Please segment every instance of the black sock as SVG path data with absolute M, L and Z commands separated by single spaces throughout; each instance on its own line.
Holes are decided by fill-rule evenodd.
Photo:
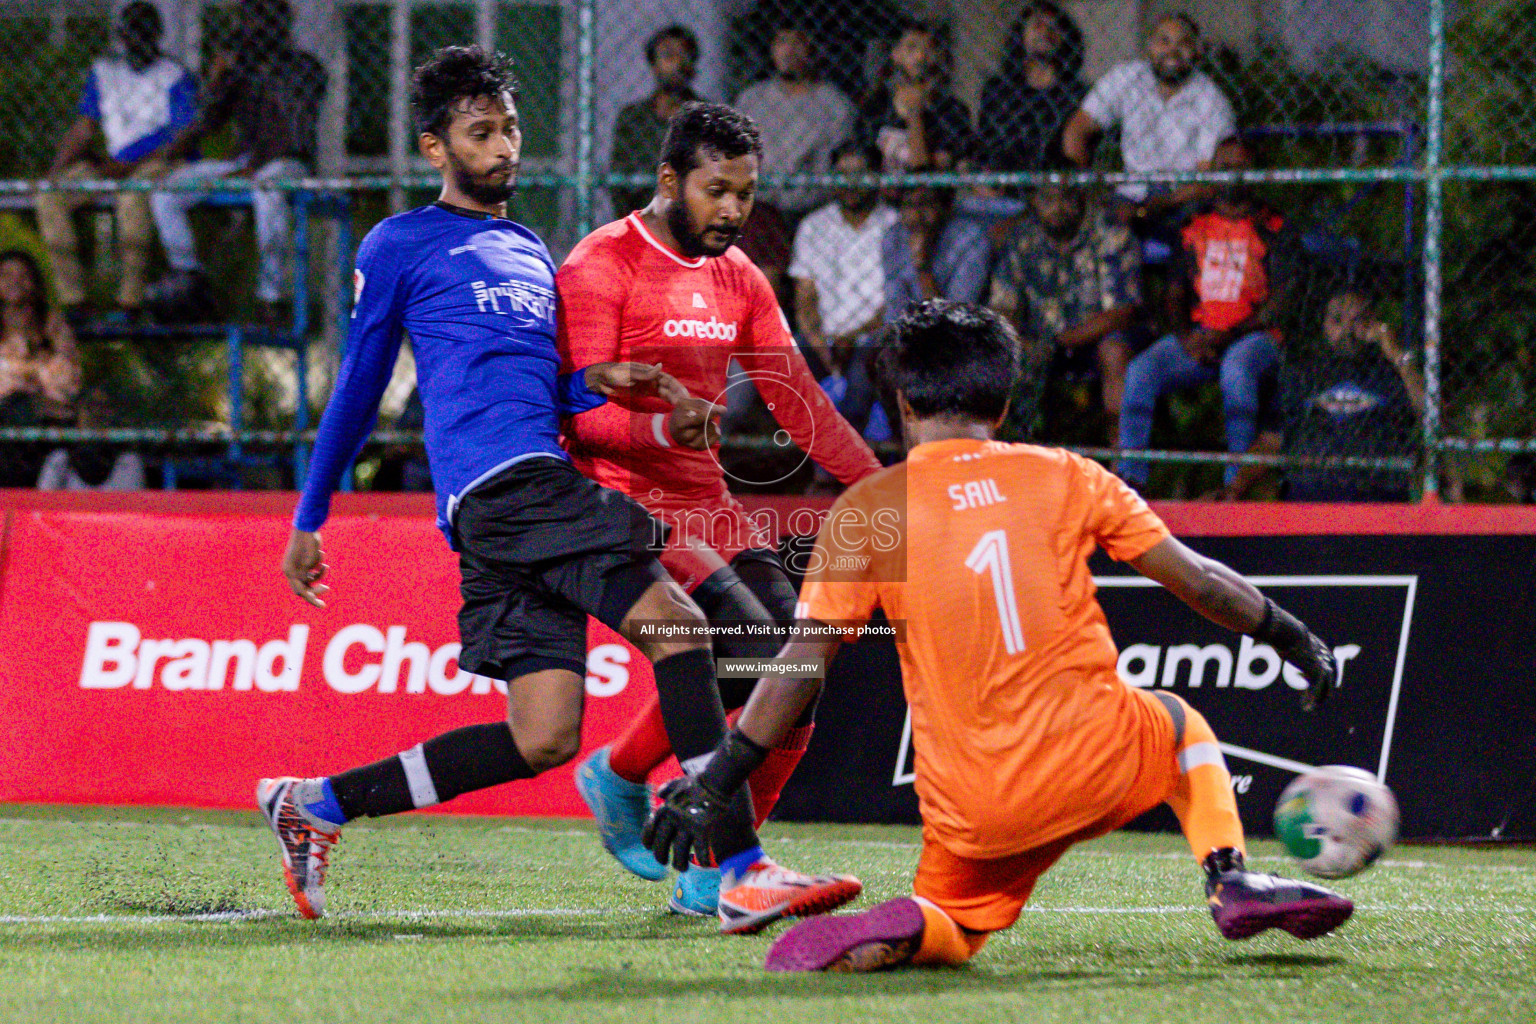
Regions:
M 725 717 L 716 685 L 714 663 L 709 649 L 682 652 L 655 662 L 653 666 L 660 708 L 669 740 L 680 763 L 693 774 L 703 765 L 697 763 L 689 770 L 687 762 L 708 756 L 726 735 Z M 717 826 L 709 841 L 717 862 L 758 845 L 750 796 L 745 786 L 731 800 L 730 812 Z
M 441 803 L 467 792 L 536 775 L 519 752 L 505 721 L 458 728 L 391 757 L 329 778 L 335 797 L 349 820 L 361 816 L 383 816 Z

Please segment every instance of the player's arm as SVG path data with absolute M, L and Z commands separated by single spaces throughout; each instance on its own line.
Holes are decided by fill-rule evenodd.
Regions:
M 295 594 L 315 607 L 324 607 L 323 596 L 330 588 L 320 582 L 327 570 L 318 531 L 328 517 L 330 498 L 343 470 L 357 455 L 377 420 L 379 404 L 398 356 L 403 330 L 404 301 L 403 268 L 392 252 L 395 240 L 381 240 L 376 230 L 361 245 L 357 262 L 357 292 L 348 335 L 347 350 L 318 430 L 308 472 L 293 520 L 293 527 L 281 568 Z
M 1131 565 L 1141 574 L 1157 582 L 1198 613 L 1224 627 L 1271 645 L 1281 657 L 1300 670 L 1310 684 L 1303 698 L 1303 707 L 1310 711 L 1326 700 L 1338 674 L 1332 650 L 1300 621 L 1259 592 L 1251 583 L 1222 562 L 1199 554 L 1171 535 L 1140 556 L 1129 560 Z
M 770 285 L 760 272 L 753 268 L 752 282 L 753 300 L 747 353 L 757 361 L 762 372 L 752 373 L 759 366 L 746 366 L 763 399 L 796 445 L 845 485 L 851 485 L 883 467 L 858 432 L 845 420 L 816 381 L 789 330 Z
M 566 375 L 560 379 L 561 415 L 566 417 L 565 432 L 576 447 L 595 454 L 647 448 L 683 447 L 701 450 L 719 441 L 719 410 L 706 400 L 692 397 L 675 379 L 661 371 L 652 379 L 643 365 L 622 360 L 620 328 L 625 301 L 632 279 L 625 269 L 599 257 L 591 248 L 567 261 L 556 274 L 558 305 L 557 343 Z M 641 413 L 605 400 L 616 395 L 655 393 L 674 406 L 670 413 Z

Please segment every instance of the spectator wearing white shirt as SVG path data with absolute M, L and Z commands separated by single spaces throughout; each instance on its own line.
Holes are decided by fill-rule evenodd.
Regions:
M 1121 153 L 1124 170 L 1134 173 L 1209 170 L 1218 144 L 1235 133 L 1235 117 L 1230 102 L 1212 79 L 1194 67 L 1201 42 L 1199 26 L 1189 16 L 1168 15 L 1157 23 L 1147 43 L 1147 59 L 1117 65 L 1099 80 L 1065 128 L 1062 147 L 1067 157 L 1081 168 L 1090 164 L 1094 140 L 1104 131 L 1118 125 L 1121 130 Z M 1210 196 L 1207 186 L 1186 185 L 1168 189 L 1128 183 L 1119 188 L 1129 219 L 1150 221 L 1183 204 Z
M 113 29 L 123 55 L 102 57 L 93 62 L 76 113 L 76 120 L 60 140 L 48 174 L 56 182 L 101 178 L 156 179 L 170 170 L 164 151 L 176 134 L 193 120 L 197 105 L 197 82 L 183 66 L 161 54 L 162 21 L 157 8 L 146 0 L 135 0 L 122 8 Z M 35 198 L 39 227 L 49 251 L 56 298 L 67 318 L 82 308 L 87 297 L 72 214 L 93 197 L 87 192 L 47 191 Z M 116 298 L 119 306 L 133 315 L 143 306 L 147 267 L 154 234 L 149 195 L 142 191 L 123 191 L 115 197 L 121 276 Z M 106 160 L 91 159 L 90 148 L 99 131 L 105 144 Z
M 834 378 L 827 388 L 848 421 L 861 428 L 875 398 L 868 340 L 882 326 L 885 301 L 882 253 L 884 235 L 899 219 L 896 211 L 880 202 L 879 190 L 873 184 L 848 184 L 839 189 L 836 200 L 804 217 L 796 233 L 788 275 L 794 282 L 795 307 L 801 339 L 813 368 Z M 878 174 L 882 169 L 882 157 L 876 146 L 847 143 L 832 151 L 831 171 L 844 175 Z

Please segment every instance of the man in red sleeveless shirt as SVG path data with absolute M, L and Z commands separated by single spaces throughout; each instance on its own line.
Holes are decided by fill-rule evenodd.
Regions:
M 723 105 L 689 103 L 673 117 L 662 151 L 655 198 L 646 208 L 596 230 L 578 244 L 557 274 L 562 360 L 575 367 L 599 358 L 661 363 L 693 396 L 724 404 L 730 360 L 739 362 L 782 428 L 776 438 L 796 445 L 846 486 L 882 468 L 876 458 L 819 387 L 797 348 L 770 285 L 735 243 L 751 213 L 761 150 L 757 129 L 748 117 Z M 794 621 L 796 592 L 776 552 L 778 532 L 751 521 L 730 491 L 716 452 L 696 436 L 672 437 L 667 404 L 642 400 L 609 405 L 573 416 L 566 425 L 567 446 L 578 468 L 598 482 L 634 497 L 673 529 L 660 561 L 716 626 L 786 625 Z M 595 814 L 604 845 L 627 869 L 655 881 L 666 873 L 639 839 L 650 806 L 645 777 L 672 754 L 655 699 L 614 746 L 596 751 L 577 767 L 577 788 Z M 813 726 L 810 708 L 749 782 L 758 821 L 765 819 L 805 749 Z M 719 873 L 694 864 L 680 876 L 669 905 L 680 914 L 713 914 L 717 909 Z M 773 630 L 741 630 L 714 638 L 715 654 L 722 657 L 772 657 L 784 639 Z M 744 705 L 754 680 L 725 679 L 720 682 L 726 709 Z M 709 420 L 699 425 L 710 442 L 718 429 Z

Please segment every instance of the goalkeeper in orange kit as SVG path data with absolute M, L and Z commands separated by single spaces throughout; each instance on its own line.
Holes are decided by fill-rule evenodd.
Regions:
M 1324 699 L 1337 674 L 1330 649 L 1231 569 L 1183 546 L 1134 492 L 1098 465 L 1063 450 L 991 441 L 1017 374 L 1017 338 L 995 314 L 972 306 L 930 300 L 901 318 L 889 338 L 911 452 L 906 462 L 869 477 L 844 493 L 824 522 L 797 613 L 802 633 L 779 653 L 780 662 L 831 658 L 842 631 L 866 621 L 877 607 L 906 630 L 898 645 L 911 717 L 924 841 L 912 895 L 856 915 L 805 920 L 778 940 L 767 955 L 769 970 L 874 970 L 909 964 L 959 964 L 977 953 L 990 933 L 1013 925 L 1041 875 L 1074 844 L 1113 831 L 1161 802 L 1172 806 L 1205 877 L 1206 896 L 1221 934 L 1236 940 L 1277 926 L 1305 940 L 1328 932 L 1351 916 L 1353 904 L 1321 886 L 1246 871 L 1243 832 L 1221 750 L 1205 718 L 1173 694 L 1129 688 L 1117 678 L 1115 649 L 1086 561 L 1096 545 L 1161 584 L 1209 619 L 1270 644 L 1308 678 L 1307 706 Z M 659 859 L 709 847 L 714 819 L 817 691 L 816 680 L 770 676 L 759 683 L 735 727 L 697 774 L 668 785 L 645 835 Z

